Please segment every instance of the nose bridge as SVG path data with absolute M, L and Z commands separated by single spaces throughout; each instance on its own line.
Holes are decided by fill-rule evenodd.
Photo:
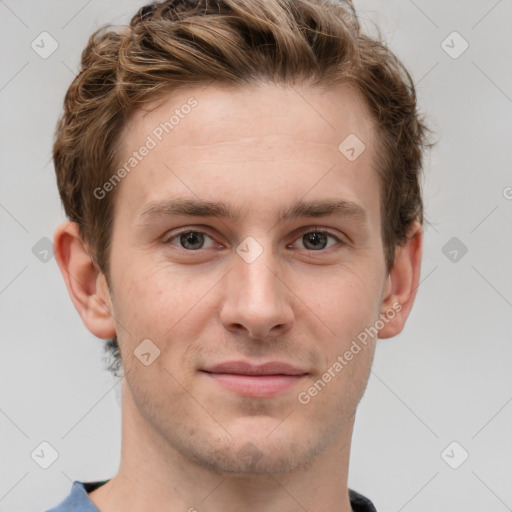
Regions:
M 288 325 L 292 317 L 291 305 L 288 300 L 287 288 L 283 284 L 279 278 L 279 272 L 280 264 L 268 238 L 265 243 L 262 238 L 247 237 L 239 244 L 234 255 L 234 269 L 228 274 L 229 284 L 222 313 L 222 319 L 227 327 L 236 325 L 245 327 L 252 336 L 263 337 L 268 336 L 273 327 Z
M 274 303 L 280 299 L 277 296 L 281 294 L 277 287 L 277 280 L 275 276 L 276 271 L 275 258 L 270 249 L 265 249 L 261 253 L 254 261 L 247 261 L 241 256 L 236 266 L 236 273 L 239 280 L 242 293 L 241 296 L 246 298 L 249 302 L 255 306 Z

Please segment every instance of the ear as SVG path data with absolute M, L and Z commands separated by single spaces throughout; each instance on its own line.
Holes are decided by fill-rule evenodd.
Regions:
M 387 278 L 381 309 L 381 317 L 385 326 L 379 331 L 378 338 L 389 338 L 397 335 L 402 331 L 413 305 L 420 279 L 423 235 L 422 225 L 416 221 L 411 227 L 405 244 L 396 248 L 394 264 Z
M 57 227 L 54 234 L 55 257 L 64 279 L 71 299 L 83 322 L 90 332 L 99 338 L 108 339 L 116 336 L 115 323 L 113 316 L 113 309 L 106 280 L 104 275 L 90 257 L 87 247 L 83 242 L 79 233 L 78 223 L 72 222 L 64 222 Z

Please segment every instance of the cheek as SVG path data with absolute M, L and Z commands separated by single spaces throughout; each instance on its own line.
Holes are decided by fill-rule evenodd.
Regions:
M 178 271 L 168 264 L 149 263 L 145 264 L 139 263 L 123 270 L 124 279 L 119 280 L 120 285 L 116 291 L 117 305 L 116 312 L 119 322 L 125 329 L 124 336 L 131 338 L 130 344 L 135 344 L 146 338 L 152 339 L 161 349 L 174 338 L 192 339 L 200 333 L 204 322 L 210 317 L 205 310 L 208 306 L 208 295 L 217 279 L 213 275 L 210 279 L 204 275 L 200 277 L 189 272 Z
M 329 282 L 315 307 L 321 320 L 329 329 L 329 335 L 322 338 L 318 348 L 322 355 L 322 367 L 308 385 L 315 387 L 311 390 L 317 402 L 314 408 L 326 408 L 333 412 L 347 414 L 353 412 L 363 393 L 367 383 L 373 359 L 377 337 L 372 334 L 371 328 L 379 316 L 379 292 L 376 282 L 371 282 L 373 278 L 370 274 L 364 279 L 362 275 L 351 272 L 340 275 Z
M 118 332 L 125 339 L 130 337 L 130 344 L 139 342 L 143 339 L 162 336 L 160 330 L 165 328 L 162 323 L 167 317 L 167 325 L 171 320 L 168 313 L 175 311 L 179 304 L 179 293 L 169 291 L 168 279 L 154 269 L 149 271 L 136 265 L 120 270 L 115 291 L 115 307 L 116 319 L 120 325 Z
M 375 322 L 379 312 L 379 286 L 376 276 L 350 270 L 344 269 L 330 276 L 326 281 L 322 282 L 321 293 L 317 287 L 302 288 L 311 299 L 308 304 L 313 312 L 321 319 L 329 330 L 331 336 L 338 340 L 337 347 L 342 349 L 347 340 L 354 338 L 364 329 Z

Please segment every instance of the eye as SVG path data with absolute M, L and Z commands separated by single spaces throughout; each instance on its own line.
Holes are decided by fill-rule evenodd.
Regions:
M 214 242 L 212 238 L 206 234 L 199 231 L 187 230 L 177 234 L 171 238 L 165 243 L 170 243 L 174 245 L 178 245 L 182 249 L 193 251 L 210 247 L 214 246 Z M 205 238 L 209 239 L 213 242 L 207 247 L 204 246 L 205 242 Z M 172 242 L 177 239 L 177 243 Z
M 215 240 L 204 232 L 188 228 L 180 232 L 176 233 L 164 243 L 175 245 L 182 249 L 189 251 L 196 251 L 217 246 Z M 319 231 L 315 229 L 311 231 L 303 232 L 301 236 L 295 243 L 302 242 L 302 247 L 298 247 L 298 249 L 317 252 L 342 243 L 341 239 L 326 231 Z
M 334 245 L 341 242 L 337 237 L 325 231 L 318 231 L 314 230 L 303 233 L 301 237 L 297 240 L 302 242 L 305 249 L 308 250 L 317 251 L 332 247 Z M 328 240 L 329 238 L 333 239 L 334 243 L 329 244 Z

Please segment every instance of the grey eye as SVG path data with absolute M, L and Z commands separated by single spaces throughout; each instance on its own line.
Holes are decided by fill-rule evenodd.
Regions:
M 327 245 L 328 238 L 328 234 L 321 232 L 311 232 L 303 235 L 302 240 L 306 249 L 316 250 L 320 249 L 324 249 Z

